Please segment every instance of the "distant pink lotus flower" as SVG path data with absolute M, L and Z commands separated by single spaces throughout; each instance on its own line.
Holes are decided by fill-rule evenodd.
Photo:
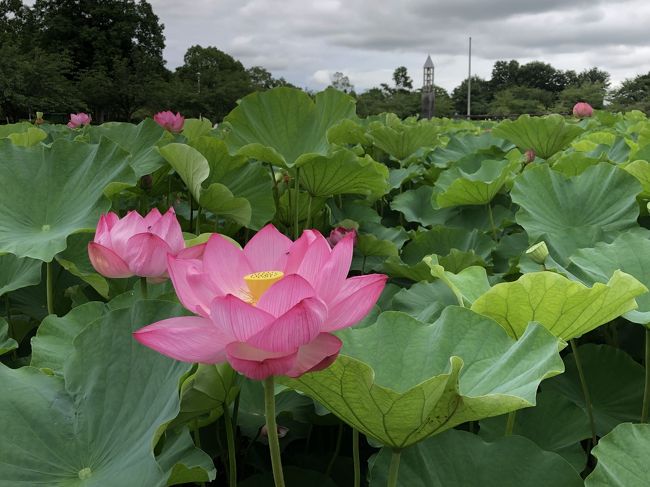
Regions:
M 333 247 L 347 235 L 349 234 L 353 234 L 353 244 L 356 239 L 356 230 L 352 228 L 353 229 L 349 229 L 344 227 L 335 227 L 330 233 L 329 237 L 326 238 L 331 247 Z
M 374 274 L 347 278 L 352 259 L 354 234 L 347 234 L 332 250 L 326 239 L 317 231 L 307 230 L 294 242 L 280 233 L 273 225 L 267 225 L 254 236 L 242 250 L 220 235 L 213 235 L 202 249 L 190 248 L 168 258 L 168 269 L 181 304 L 199 316 L 170 318 L 145 327 L 133 333 L 137 341 L 165 355 L 184 362 L 217 363 L 228 361 L 234 369 L 250 378 L 260 380 L 277 375 L 296 377 L 308 372 L 327 368 L 336 358 L 343 343 L 332 332 L 357 323 L 371 310 L 385 285 L 386 275 Z
M 529 149 L 525 151 L 524 155 L 525 163 L 527 164 L 531 163 L 535 160 L 536 156 L 536 154 L 534 150 L 533 149 Z
M 579 102 L 574 105 L 573 111 L 573 116 L 580 118 L 585 118 L 593 116 L 593 109 L 589 103 L 583 102 Z
M 165 129 L 173 133 L 180 133 L 183 128 L 185 118 L 177 112 L 176 114 L 170 111 L 164 111 L 156 114 L 153 116 L 155 122 Z
M 89 258 L 94 268 L 102 275 L 112 278 L 124 278 L 134 276 L 146 277 L 153 282 L 160 282 L 167 278 L 167 254 L 175 255 L 185 248 L 183 234 L 172 207 L 163 215 L 155 208 L 144 217 L 134 210 L 121 219 L 113 212 L 100 216 L 93 242 L 88 245 Z
M 89 125 L 91 122 L 91 115 L 81 112 L 76 114 L 70 114 L 70 120 L 67 125 L 70 128 L 78 128 L 82 126 Z

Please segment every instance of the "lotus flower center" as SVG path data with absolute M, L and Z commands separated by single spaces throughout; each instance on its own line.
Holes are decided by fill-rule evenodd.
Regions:
M 284 277 L 284 273 L 280 271 L 264 271 L 245 275 L 244 280 L 248 287 L 251 297 L 251 303 L 256 304 L 264 293 L 275 283 L 282 279 Z

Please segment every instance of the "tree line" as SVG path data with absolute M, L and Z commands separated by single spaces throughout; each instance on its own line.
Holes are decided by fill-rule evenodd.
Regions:
M 237 100 L 252 92 L 290 84 L 284 78 L 277 78 L 260 65 L 246 69 L 241 62 L 215 47 L 192 46 L 186 51 L 183 64 L 172 71 L 166 68 L 162 53 L 165 45 L 164 27 L 146 0 L 36 0 L 30 7 L 19 0 L 0 0 L 0 120 L 10 122 L 33 118 L 37 110 L 49 114 L 89 111 L 97 123 L 110 120 L 133 121 L 141 119 L 163 109 L 172 109 L 191 117 L 204 116 L 218 122 L 236 106 Z M 577 101 L 586 101 L 596 108 L 608 107 L 614 110 L 639 109 L 650 113 L 650 73 L 625 80 L 617 90 L 610 90 L 610 74 L 595 67 L 578 73 L 571 70 L 563 71 L 538 61 L 522 64 L 511 60 L 495 62 L 490 80 L 472 76 L 472 113 L 498 115 L 526 113 L 568 112 Z M 344 73 L 334 73 L 330 85 L 357 98 L 358 114 L 365 116 L 390 111 L 404 117 L 420 112 L 420 95 L 405 67 L 400 66 L 394 72 L 392 85 L 382 84 L 358 94 Z M 467 79 L 450 93 L 440 87 L 435 87 L 437 116 L 463 115 L 466 109 Z

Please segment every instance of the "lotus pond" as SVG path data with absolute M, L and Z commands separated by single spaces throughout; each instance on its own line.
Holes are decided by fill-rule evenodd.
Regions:
M 137 124 L 122 123 L 54 125 L 0 125 L 0 486 L 158 487 L 175 485 L 436 487 L 650 486 L 649 454 L 650 360 L 650 122 L 644 114 L 595 112 L 590 118 L 527 117 L 499 122 L 400 119 L 390 114 L 359 120 L 353 98 L 332 89 L 310 96 L 296 89 L 279 88 L 245 97 L 217 128 L 209 120 L 160 115 Z

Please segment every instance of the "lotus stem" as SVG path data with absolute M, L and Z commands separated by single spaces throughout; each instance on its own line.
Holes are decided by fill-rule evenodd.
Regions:
M 645 368 L 645 381 L 643 401 L 642 410 L 640 419 L 641 423 L 646 423 L 648 418 L 648 414 L 650 403 L 650 329 L 646 327 L 645 332 L 645 358 L 644 362 Z
M 492 209 L 490 203 L 486 203 L 488 204 L 486 205 L 490 223 L 492 233 L 494 240 L 497 240 L 497 231 L 494 220 Z
M 360 464 L 359 441 L 359 432 L 356 428 L 352 428 L 352 447 L 354 470 L 354 487 L 361 487 L 361 471 Z
M 47 302 L 47 306 L 48 314 L 54 314 L 54 298 L 53 281 L 53 277 L 52 262 L 46 262 L 46 286 Z
M 327 476 L 330 476 L 332 470 L 334 466 L 335 462 L 339 455 L 341 446 L 343 430 L 343 423 L 340 423 L 339 425 L 336 442 L 334 452 L 325 472 Z
M 274 377 L 271 376 L 264 380 L 265 409 L 266 423 L 271 460 L 275 487 L 285 487 L 282 467 L 279 441 L 277 429 L 275 407 L 275 398 Z
M 197 212 L 195 228 L 195 233 L 197 236 L 200 235 L 200 220 L 202 207 L 198 205 Z
M 505 432 L 504 436 L 511 436 L 514 428 L 516 415 L 516 411 L 512 411 L 508 413 L 506 425 Z
M 294 240 L 299 238 L 299 186 L 300 168 L 296 168 L 296 174 L 294 187 L 295 195 L 295 203 L 294 212 L 295 216 L 294 227 Z
M 193 203 L 193 198 L 191 193 L 188 189 L 189 209 L 189 227 L 188 231 L 191 233 L 193 229 L 194 225 L 193 224 L 193 214 L 194 210 Z
M 237 472 L 236 453 L 233 423 L 230 416 L 229 407 L 224 404 L 224 419 L 226 431 L 229 466 L 228 476 L 229 480 L 229 487 L 237 487 Z
M 310 192 L 309 194 L 308 203 L 306 224 L 305 226 L 307 229 L 311 227 L 311 216 L 312 200 L 313 198 Z
M 397 487 L 400 460 L 401 454 L 401 450 L 397 449 L 393 449 L 389 468 L 388 477 L 387 487 Z
M 142 298 L 144 300 L 148 299 L 148 293 L 147 278 L 145 277 L 140 277 L 140 287 Z
M 592 405 L 590 395 L 583 370 L 575 340 L 571 339 L 570 342 L 575 362 L 579 377 L 586 406 L 589 419 L 592 436 L 592 447 L 596 445 L 597 439 Z

